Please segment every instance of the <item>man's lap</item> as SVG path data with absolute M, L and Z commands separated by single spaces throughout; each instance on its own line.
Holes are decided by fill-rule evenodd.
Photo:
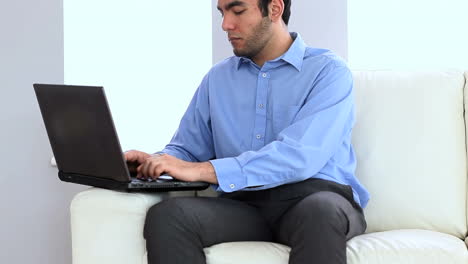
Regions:
M 191 231 L 197 233 L 204 248 L 224 242 L 245 241 L 271 241 L 272 237 L 271 232 L 265 220 L 257 211 L 254 207 L 242 202 L 229 199 L 213 197 L 178 197 L 166 200 L 152 207 L 148 212 L 145 227 L 145 235 L 150 233 L 155 226 L 162 226 L 170 224 L 178 226 L 177 230 Z M 170 237 L 171 233 L 166 235 Z
M 345 186 L 342 193 L 339 184 L 321 181 L 310 181 L 268 190 L 249 192 L 239 192 L 228 194 L 223 194 L 218 198 L 198 197 L 183 197 L 173 198 L 162 202 L 152 207 L 148 213 L 145 229 L 145 235 L 152 232 L 146 229 L 153 229 L 157 225 L 177 224 L 188 230 L 197 233 L 204 248 L 224 242 L 243 241 L 274 241 L 290 245 L 284 234 L 288 233 L 296 224 L 286 219 L 305 218 L 307 214 L 329 214 L 322 216 L 337 221 L 350 221 L 344 231 L 347 239 L 365 230 L 365 222 L 361 209 L 357 208 Z M 334 187 L 330 190 L 330 184 Z M 338 191 L 334 191 L 337 187 Z

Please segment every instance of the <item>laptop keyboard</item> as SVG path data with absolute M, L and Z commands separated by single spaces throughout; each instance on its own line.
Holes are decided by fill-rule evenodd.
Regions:
M 158 178 L 158 179 L 154 180 L 150 178 L 148 179 L 144 179 L 132 178 L 131 182 L 130 183 L 130 187 L 151 188 L 154 186 L 164 186 L 164 182 L 165 183 L 169 186 L 182 186 L 186 184 L 186 182 L 183 182 L 179 181 L 168 175 L 163 175 Z

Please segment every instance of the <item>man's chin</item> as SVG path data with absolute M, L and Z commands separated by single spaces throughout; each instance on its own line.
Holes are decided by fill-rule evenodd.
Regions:
M 249 58 L 250 56 L 250 54 L 246 52 L 239 49 L 234 48 L 233 51 L 234 54 L 239 57 L 245 57 Z

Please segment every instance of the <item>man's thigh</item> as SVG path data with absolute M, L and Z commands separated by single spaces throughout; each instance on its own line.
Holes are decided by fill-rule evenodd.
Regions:
M 150 236 L 162 236 L 168 239 L 178 235 L 171 232 L 189 232 L 195 237 L 199 239 L 202 246 L 207 247 L 224 242 L 243 241 L 272 241 L 272 235 L 267 223 L 255 208 L 242 202 L 223 198 L 203 197 L 178 197 L 163 201 L 148 210 L 145 226 L 145 237 Z
M 306 263 L 311 260 L 315 263 L 341 264 L 346 263 L 346 241 L 351 238 L 364 232 L 366 227 L 365 219 L 360 209 L 355 208 L 352 203 L 341 195 L 334 192 L 326 191 L 321 191 L 309 195 L 293 206 L 283 215 L 275 229 L 275 240 L 280 243 L 290 246 L 291 248 L 289 263 L 293 264 L 302 263 Z
M 291 235 L 295 233 L 299 233 L 306 236 L 318 238 L 332 235 L 326 233 L 327 228 L 336 231 L 339 236 L 346 240 L 363 233 L 366 228 L 366 222 L 362 210 L 357 209 L 352 203 L 342 196 L 336 193 L 327 191 L 323 191 L 314 193 L 306 197 L 289 209 L 282 217 L 273 231 L 278 242 L 291 246 Z

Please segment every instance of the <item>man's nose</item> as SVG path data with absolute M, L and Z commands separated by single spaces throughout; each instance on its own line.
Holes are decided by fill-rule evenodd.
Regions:
M 234 29 L 234 27 L 235 27 L 233 22 L 232 19 L 231 19 L 226 16 L 224 16 L 223 19 L 222 25 L 222 29 L 225 31 L 230 31 Z

